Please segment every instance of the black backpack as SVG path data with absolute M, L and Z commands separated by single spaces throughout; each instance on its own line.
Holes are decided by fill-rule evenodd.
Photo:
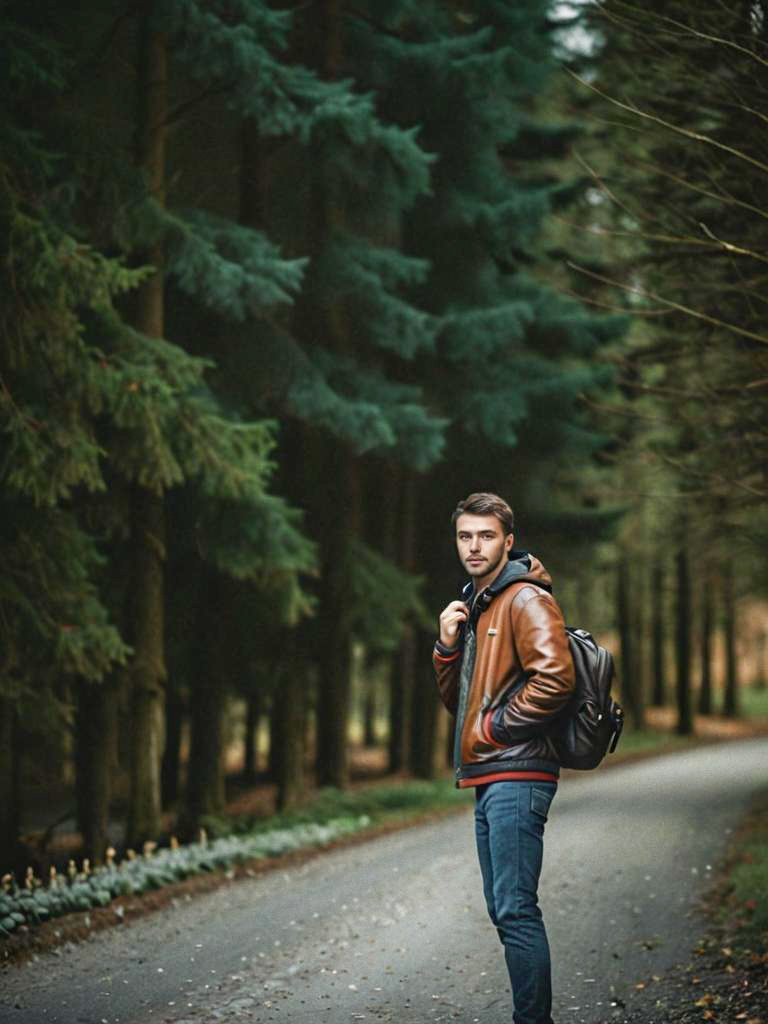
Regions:
M 566 708 L 558 714 L 549 736 L 555 746 L 562 767 L 580 770 L 588 770 L 597 767 L 607 752 L 615 751 L 625 721 L 623 709 L 611 696 L 611 685 L 615 672 L 613 655 L 597 643 L 589 632 L 581 628 L 565 627 L 575 671 L 575 691 Z M 551 586 L 529 579 L 525 581 L 551 593 Z
M 565 627 L 574 664 L 576 685 L 574 694 L 566 707 L 557 718 L 550 736 L 556 748 L 561 766 L 581 770 L 593 769 L 601 762 L 606 753 L 614 751 L 621 735 L 624 719 L 623 709 L 611 696 L 611 685 L 614 675 L 614 661 L 611 653 L 597 643 L 589 632 L 579 628 Z

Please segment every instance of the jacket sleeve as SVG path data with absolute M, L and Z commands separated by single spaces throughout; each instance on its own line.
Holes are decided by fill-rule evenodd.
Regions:
M 527 678 L 521 687 L 491 715 L 490 730 L 492 737 L 499 742 L 517 741 L 538 735 L 564 707 L 574 692 L 575 684 L 574 668 L 562 613 L 555 599 L 548 593 L 530 588 L 521 591 L 510 606 L 514 639 L 523 672 Z
M 440 697 L 447 708 L 452 714 L 456 714 L 458 703 L 459 681 L 462 650 L 460 647 L 454 648 L 447 648 L 438 641 L 433 650 L 433 660 Z

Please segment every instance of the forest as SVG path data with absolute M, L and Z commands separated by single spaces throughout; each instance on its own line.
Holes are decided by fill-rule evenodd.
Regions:
M 0 869 L 24 871 L 33 809 L 48 833 L 73 812 L 84 855 L 102 863 L 116 821 L 124 848 L 190 836 L 225 807 L 232 783 L 269 782 L 276 809 L 293 807 L 318 787 L 347 788 L 359 751 L 369 751 L 384 776 L 430 778 L 447 774 L 450 719 L 439 707 L 430 657 L 439 612 L 464 583 L 452 536 L 451 511 L 470 491 L 497 491 L 516 509 L 516 546 L 535 552 L 549 568 L 568 621 L 589 629 L 613 650 L 629 730 L 643 730 L 649 709 L 669 707 L 677 733 L 691 734 L 697 715 L 741 716 L 745 697 L 768 686 L 768 419 L 768 292 L 768 4 L 761 0 L 571 0 L 111 0 L 73 4 L 10 0 L 3 4 L 0 116 L 0 412 L 2 416 L 0 551 Z

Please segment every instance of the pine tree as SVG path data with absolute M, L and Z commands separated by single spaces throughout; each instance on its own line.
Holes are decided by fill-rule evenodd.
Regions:
M 28 273 L 42 294 L 36 331 L 50 315 L 59 331 L 82 341 L 83 355 L 76 364 L 77 345 L 29 374 L 37 388 L 48 376 L 62 408 L 52 408 L 54 428 L 34 450 L 30 442 L 30 413 L 9 402 L 9 431 L 16 457 L 7 477 L 12 486 L 35 491 L 36 500 L 54 501 L 70 496 L 80 502 L 82 488 L 109 489 L 114 523 L 133 522 L 133 556 L 127 560 L 132 682 L 134 695 L 134 745 L 130 837 L 135 842 L 157 834 L 159 826 L 159 763 L 162 740 L 165 493 L 185 482 L 194 483 L 201 504 L 223 499 L 247 510 L 264 507 L 274 426 L 262 419 L 244 419 L 235 405 L 223 406 L 206 382 L 214 363 L 206 355 L 194 355 L 166 337 L 165 272 L 212 309 L 242 315 L 243 311 L 288 301 L 301 278 L 301 262 L 284 260 L 263 236 L 202 212 L 179 213 L 168 203 L 166 81 L 171 5 L 144 4 L 135 19 L 118 20 L 105 37 L 112 46 L 128 54 L 136 44 L 138 96 L 133 169 L 118 160 L 131 141 L 122 135 L 96 139 L 99 101 L 118 114 L 125 99 L 115 62 L 91 61 L 93 40 L 98 38 L 102 12 L 82 10 L 82 23 L 42 24 L 37 4 L 17 16 L 23 38 L 66 37 L 75 59 L 59 74 L 57 103 L 29 103 L 30 122 L 63 148 L 41 179 L 45 207 L 53 222 L 115 251 L 142 267 L 131 271 L 58 229 L 24 225 L 24 250 L 13 235 L 16 256 L 40 264 Z M 102 644 L 111 643 L 112 661 L 127 654 L 115 631 L 104 630 Z M 284 504 L 272 504 L 267 519 L 290 523 Z M 118 310 L 111 296 L 132 287 L 135 296 Z M 105 88 L 100 93 L 82 72 L 95 66 Z M 9 199 L 9 219 L 18 235 L 19 218 Z M 30 482 L 20 451 L 39 473 Z M 10 361 L 16 360 L 14 333 L 9 326 Z M 65 271 L 42 277 L 59 260 Z M 85 652 L 78 650 L 84 674 L 90 671 Z M 48 290 L 58 299 L 62 312 L 47 300 Z M 90 418 L 78 419 L 80 401 Z M 77 319 L 83 309 L 88 313 L 85 326 Z M 67 650 L 76 646 L 66 639 L 59 644 Z M 97 651 L 106 667 L 110 657 Z M 110 123 L 123 127 L 119 115 Z M 88 28 L 74 39 L 71 32 Z
M 31 102 L 41 97 L 46 104 L 64 80 L 65 68 L 59 48 L 10 18 L 7 26 L 0 126 L 4 138 L 0 166 L 0 289 L 2 293 L 0 329 L 0 406 L 3 422 L 0 470 L 3 486 L 0 545 L 3 568 L 1 594 L 4 657 L 0 680 L 0 721 L 4 759 L 0 797 L 0 863 L 12 865 L 20 817 L 21 730 L 34 724 L 60 731 L 65 721 L 61 680 L 81 679 L 83 687 L 97 689 L 105 675 L 130 653 L 110 617 L 99 588 L 102 555 L 77 515 L 72 499 L 79 493 L 95 493 L 105 489 L 97 419 L 114 406 L 131 366 L 114 369 L 106 364 L 103 344 L 118 296 L 139 284 L 144 271 L 133 271 L 102 255 L 59 225 L 39 198 L 50 182 L 56 158 L 39 131 L 30 130 L 26 118 Z
M 245 309 L 243 323 L 258 341 L 260 357 L 257 369 L 241 346 L 228 346 L 220 384 L 235 401 L 291 419 L 280 453 L 281 478 L 288 493 L 310 511 L 306 524 L 315 526 L 324 570 L 314 629 L 321 662 L 318 769 L 321 780 L 343 783 L 346 776 L 346 737 L 351 635 L 362 630 L 350 597 L 372 551 L 355 547 L 363 518 L 359 454 L 383 448 L 419 460 L 433 460 L 439 450 L 441 424 L 423 411 L 418 388 L 392 380 L 390 363 L 430 344 L 435 327 L 430 318 L 402 299 L 402 289 L 425 272 L 424 262 L 407 259 L 386 243 L 400 211 L 427 182 L 429 161 L 410 133 L 393 129 L 377 120 L 370 97 L 359 95 L 349 81 L 340 79 L 334 62 L 343 48 L 343 27 L 330 4 L 321 16 L 295 19 L 288 58 L 280 60 L 286 22 L 282 17 L 259 66 L 281 82 L 279 111 L 255 101 L 251 77 L 245 91 L 235 89 L 231 103 L 245 118 L 241 131 L 239 210 L 242 232 L 267 232 L 308 260 L 301 299 L 292 318 Z M 205 36 L 206 74 L 219 67 L 216 29 Z M 222 49 L 227 81 L 233 81 L 230 49 Z M 201 53 L 189 48 L 190 64 L 200 68 Z M 283 741 L 292 748 L 301 737 Z M 374 178 L 384 160 L 384 174 Z M 290 693 L 280 708 L 293 702 Z M 291 62 L 304 57 L 305 66 Z M 347 450 L 336 450 L 340 439 Z
M 436 354 L 414 362 L 414 379 L 428 382 L 431 406 L 451 421 L 446 462 L 427 476 L 413 478 L 419 512 L 409 525 L 420 533 L 400 546 L 420 551 L 436 609 L 456 585 L 448 527 L 449 513 L 461 493 L 486 488 L 510 495 L 524 520 L 535 521 L 540 537 L 572 541 L 574 534 L 598 536 L 607 523 L 601 512 L 581 507 L 584 492 L 582 468 L 605 441 L 581 410 L 581 396 L 606 385 L 611 373 L 594 359 L 603 345 L 624 330 L 624 318 L 598 316 L 552 287 L 541 235 L 547 212 L 572 198 L 575 186 L 554 169 L 573 136 L 573 126 L 545 120 L 536 105 L 553 72 L 553 48 L 546 2 L 513 4 L 474 2 L 458 8 L 448 3 L 357 4 L 351 21 L 355 70 L 364 86 L 376 89 L 381 112 L 403 126 L 419 125 L 419 141 L 434 158 L 430 193 L 418 199 L 403 229 L 403 245 L 408 254 L 427 261 L 431 271 L 410 293 L 440 323 Z M 411 669 L 421 719 L 427 721 L 431 687 L 417 681 Z M 446 524 L 446 545 L 434 544 L 435 520 Z M 429 641 L 422 640 L 420 658 L 428 656 Z
M 410 131 L 394 128 L 377 118 L 372 97 L 361 94 L 346 79 L 347 69 L 345 4 L 324 3 L 302 13 L 293 33 L 293 51 L 312 71 L 330 94 L 345 99 L 323 109 L 309 131 L 268 161 L 272 183 L 269 225 L 292 250 L 309 256 L 305 285 L 292 322 L 279 336 L 284 356 L 279 368 L 286 379 L 282 411 L 290 417 L 281 450 L 282 476 L 287 492 L 309 510 L 307 522 L 320 546 L 322 574 L 314 631 L 318 665 L 318 731 L 317 771 L 319 781 L 343 786 L 347 778 L 346 741 L 352 635 L 360 632 L 352 596 L 373 552 L 360 547 L 365 517 L 361 455 L 385 452 L 424 466 L 439 455 L 443 423 L 424 409 L 420 387 L 400 381 L 397 366 L 432 345 L 436 322 L 405 299 L 406 288 L 426 274 L 425 262 L 404 256 L 396 244 L 403 212 L 428 185 L 430 161 Z M 367 581 L 391 598 L 376 574 Z

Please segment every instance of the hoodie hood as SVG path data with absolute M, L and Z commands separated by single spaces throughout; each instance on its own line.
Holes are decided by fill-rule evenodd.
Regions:
M 482 592 L 481 599 L 486 605 L 501 592 L 514 583 L 530 580 L 534 582 L 544 589 L 551 591 L 552 585 L 551 576 L 537 557 L 528 552 L 516 549 L 512 549 L 509 554 L 508 562 L 491 584 Z M 463 599 L 467 601 L 471 600 L 475 584 L 471 581 L 463 588 Z
M 513 549 L 509 554 L 509 560 L 507 564 L 499 575 L 488 588 L 494 595 L 499 593 L 513 583 L 528 580 L 533 581 L 547 589 L 552 590 L 552 580 L 550 575 L 538 558 L 528 552 Z

